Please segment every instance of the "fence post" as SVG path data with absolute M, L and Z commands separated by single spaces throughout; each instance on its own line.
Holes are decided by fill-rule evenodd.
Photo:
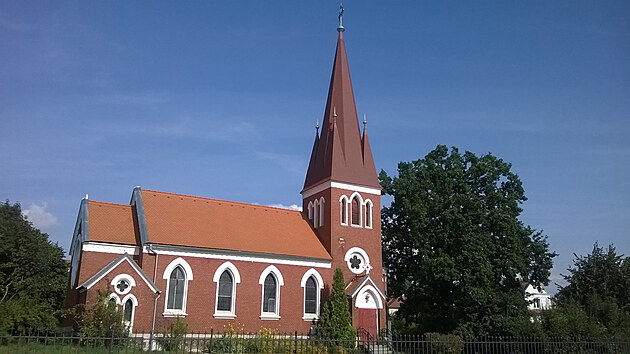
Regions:
M 297 353 L 298 347 L 297 332 L 298 331 L 295 331 L 295 335 L 294 339 L 295 337 L 294 343 L 295 341 L 295 347 L 293 352 L 296 353 Z
M 212 353 L 213 347 L 213 328 L 211 328 L 210 337 L 209 353 Z

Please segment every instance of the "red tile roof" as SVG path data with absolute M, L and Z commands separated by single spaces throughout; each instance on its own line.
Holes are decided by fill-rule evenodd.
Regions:
M 88 205 L 89 235 L 89 241 L 97 241 L 124 244 L 137 244 L 138 237 L 139 233 L 134 221 L 135 217 L 135 208 L 129 205 L 116 204 L 89 200 Z
M 146 220 L 148 237 L 149 241 L 153 243 L 251 252 L 327 259 L 331 258 L 308 223 L 301 212 L 271 207 L 154 191 L 142 190 L 142 198 Z

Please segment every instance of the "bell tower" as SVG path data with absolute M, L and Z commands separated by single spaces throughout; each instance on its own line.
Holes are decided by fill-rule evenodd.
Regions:
M 353 299 L 353 322 L 357 328 L 371 326 L 371 320 L 360 319 L 358 315 L 364 307 L 375 308 L 377 321 L 375 328 L 384 328 L 384 294 L 385 288 L 382 270 L 381 227 L 381 187 L 379 183 L 368 138 L 365 118 L 362 133 L 359 124 L 344 42 L 342 21 L 343 7 L 339 15 L 338 40 L 321 132 L 317 131 L 302 193 L 304 212 L 314 230 L 332 258 L 332 268 L 341 268 L 344 272 L 348 293 Z M 373 309 L 370 317 L 375 318 Z M 367 286 L 370 293 L 364 292 Z

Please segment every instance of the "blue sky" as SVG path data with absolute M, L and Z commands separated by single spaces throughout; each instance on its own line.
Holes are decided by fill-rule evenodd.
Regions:
M 333 1 L 197 1 L 175 2 L 153 1 L 6 1 L 0 2 L 0 198 L 21 203 L 32 221 L 67 250 L 81 197 L 88 192 L 91 199 L 128 204 L 133 186 L 165 191 L 270 205 L 298 205 L 317 120 L 322 118 L 335 47 L 338 3 Z M 587 254 L 596 240 L 602 245 L 615 244 L 620 252 L 630 255 L 630 22 L 629 1 L 392 2 L 346 1 L 344 21 L 346 43 L 359 115 L 365 114 L 377 168 L 394 174 L 398 162 L 421 158 L 439 143 L 480 154 L 490 152 L 510 162 L 524 183 L 527 196 L 522 221 L 548 234 L 552 249 L 558 252 L 552 283 L 569 264 L 573 253 Z

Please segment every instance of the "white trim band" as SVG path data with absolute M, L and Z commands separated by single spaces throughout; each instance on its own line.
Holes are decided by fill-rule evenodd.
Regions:
M 332 181 L 327 181 L 312 187 L 306 190 L 302 191 L 303 198 L 307 198 L 313 195 L 323 191 L 329 188 L 335 188 L 348 190 L 357 192 L 370 194 L 377 195 L 381 196 L 381 190 L 377 188 L 363 186 L 345 183 Z
M 121 245 L 104 243 L 88 241 L 83 243 L 82 247 L 82 251 L 91 252 L 105 253 L 116 254 L 123 254 L 138 255 L 140 252 L 140 247 L 135 246 Z

